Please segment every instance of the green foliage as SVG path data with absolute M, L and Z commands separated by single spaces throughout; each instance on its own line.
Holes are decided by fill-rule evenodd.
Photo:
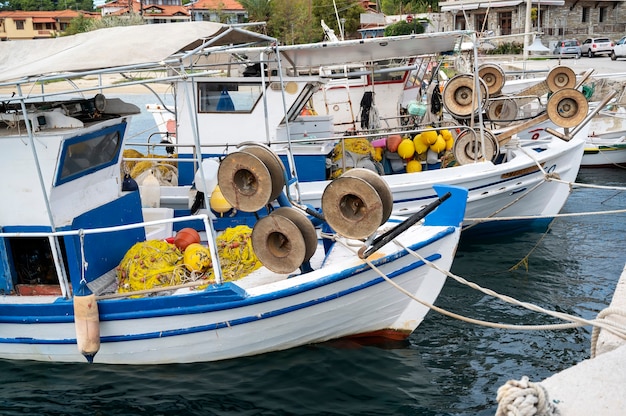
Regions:
M 415 14 L 428 12 L 428 7 L 431 6 L 434 10 L 438 4 L 438 0 L 383 0 L 381 4 L 381 11 L 388 15 Z
M 94 5 L 92 0 L 59 0 L 55 1 L 51 0 L 7 0 L 5 1 L 0 1 L 0 10 L 13 10 L 36 11 L 42 11 L 65 10 L 69 9 L 83 11 L 94 11 Z
M 386 27 L 384 32 L 385 36 L 389 36 L 406 35 L 414 33 L 416 34 L 420 34 L 425 32 L 424 24 L 416 19 L 409 23 L 404 20 L 398 22 L 390 25 Z
M 270 17 L 271 7 L 270 0 L 236 0 L 247 11 L 248 15 L 248 20 L 252 22 L 257 22 L 268 21 Z
M 141 16 L 139 14 L 135 14 L 128 16 L 109 16 L 99 19 L 86 18 L 81 14 L 80 16 L 71 20 L 66 30 L 63 34 L 63 36 L 95 30 L 110 27 L 123 26 L 140 25 L 145 23 Z
M 353 38 L 357 37 L 356 32 L 360 24 L 360 14 L 365 12 L 358 0 L 336 0 L 337 14 L 335 13 L 335 7 L 332 0 L 312 0 L 313 10 L 313 18 L 310 23 L 317 30 L 320 35 L 319 41 L 323 39 L 323 32 L 321 28 L 321 20 L 323 20 L 330 28 L 334 30 L 338 38 L 341 38 L 341 32 L 337 18 L 338 13 L 340 19 L 345 19 L 344 28 L 345 29 L 344 38 Z
M 513 54 L 517 55 L 523 53 L 523 43 L 517 42 L 511 42 L 507 43 L 501 43 L 494 49 L 488 50 L 484 52 L 487 54 L 492 55 Z

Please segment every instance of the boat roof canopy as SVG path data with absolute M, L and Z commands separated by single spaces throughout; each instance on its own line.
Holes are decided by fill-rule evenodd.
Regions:
M 313 44 L 281 46 L 280 53 L 296 69 L 342 64 L 349 62 L 368 62 L 394 58 L 403 58 L 422 55 L 451 52 L 460 47 L 460 41 L 463 36 L 468 36 L 473 32 L 465 31 L 455 31 L 451 32 L 443 32 L 363 39 L 339 42 L 326 42 Z M 341 52 L 333 53 L 333 49 L 341 49 Z
M 214 46 L 237 45 L 256 45 L 273 41 L 274 39 L 239 27 L 210 22 L 187 22 L 189 23 L 152 24 L 106 28 L 74 35 L 49 39 L 25 40 L 0 42 L 0 82 L 14 81 L 54 74 L 75 73 L 136 66 L 143 64 L 156 64 L 167 61 L 208 44 Z

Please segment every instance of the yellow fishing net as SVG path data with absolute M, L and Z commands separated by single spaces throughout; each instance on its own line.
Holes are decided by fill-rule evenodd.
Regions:
M 157 288 L 163 288 L 195 281 L 204 281 L 208 284 L 215 281 L 214 271 L 212 267 L 205 273 L 189 271 L 184 263 L 184 254 L 173 244 L 158 240 L 151 240 L 143 242 L 136 243 L 126 254 L 116 269 L 119 294 Z M 251 238 L 252 228 L 243 225 L 226 229 L 216 240 L 222 271 L 222 281 L 233 281 L 244 277 L 262 265 L 254 253 L 252 247 Z

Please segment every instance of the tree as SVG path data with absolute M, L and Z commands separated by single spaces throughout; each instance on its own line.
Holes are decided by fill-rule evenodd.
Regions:
M 315 23 L 320 29 L 320 33 L 322 33 L 320 23 L 322 19 L 339 37 L 342 31 L 339 27 L 340 22 L 337 21 L 337 14 L 340 19 L 345 19 L 344 28 L 344 38 L 355 37 L 347 34 L 354 34 L 360 25 L 360 14 L 365 11 L 358 0 L 332 0 L 313 0 L 313 14 L 315 18 Z
M 398 22 L 388 26 L 385 29 L 385 36 L 389 36 L 406 35 L 414 33 L 417 34 L 424 33 L 425 29 L 423 25 L 420 21 L 414 20 L 410 23 L 404 20 Z
M 248 16 L 248 20 L 252 22 L 257 22 L 268 21 L 270 18 L 270 13 L 271 7 L 270 0 L 237 0 L 240 5 L 247 11 Z
M 269 35 L 279 39 L 282 44 L 293 44 L 314 42 L 321 39 L 321 26 L 318 32 L 314 29 L 309 12 L 309 0 L 272 0 L 271 5 L 271 15 L 267 25 Z

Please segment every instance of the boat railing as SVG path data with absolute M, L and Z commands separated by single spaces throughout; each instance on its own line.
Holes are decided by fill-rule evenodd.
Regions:
M 60 237 L 75 236 L 79 237 L 81 254 L 84 254 L 84 237 L 88 235 L 113 233 L 128 230 L 175 223 L 191 221 L 202 221 L 206 234 L 206 240 L 214 266 L 215 282 L 219 285 L 222 281 L 222 276 L 217 255 L 217 247 L 215 241 L 215 234 L 211 220 L 207 214 L 197 214 L 191 215 L 146 221 L 128 224 L 113 226 L 54 231 L 46 232 L 40 231 L 26 232 L 22 231 L 18 232 L 6 232 L 0 231 L 0 238 L 48 238 L 48 239 Z M 66 282 L 59 282 L 64 290 L 63 296 L 69 296 L 69 291 Z M 84 277 L 84 272 L 88 266 L 83 255 L 82 260 L 81 268 Z

